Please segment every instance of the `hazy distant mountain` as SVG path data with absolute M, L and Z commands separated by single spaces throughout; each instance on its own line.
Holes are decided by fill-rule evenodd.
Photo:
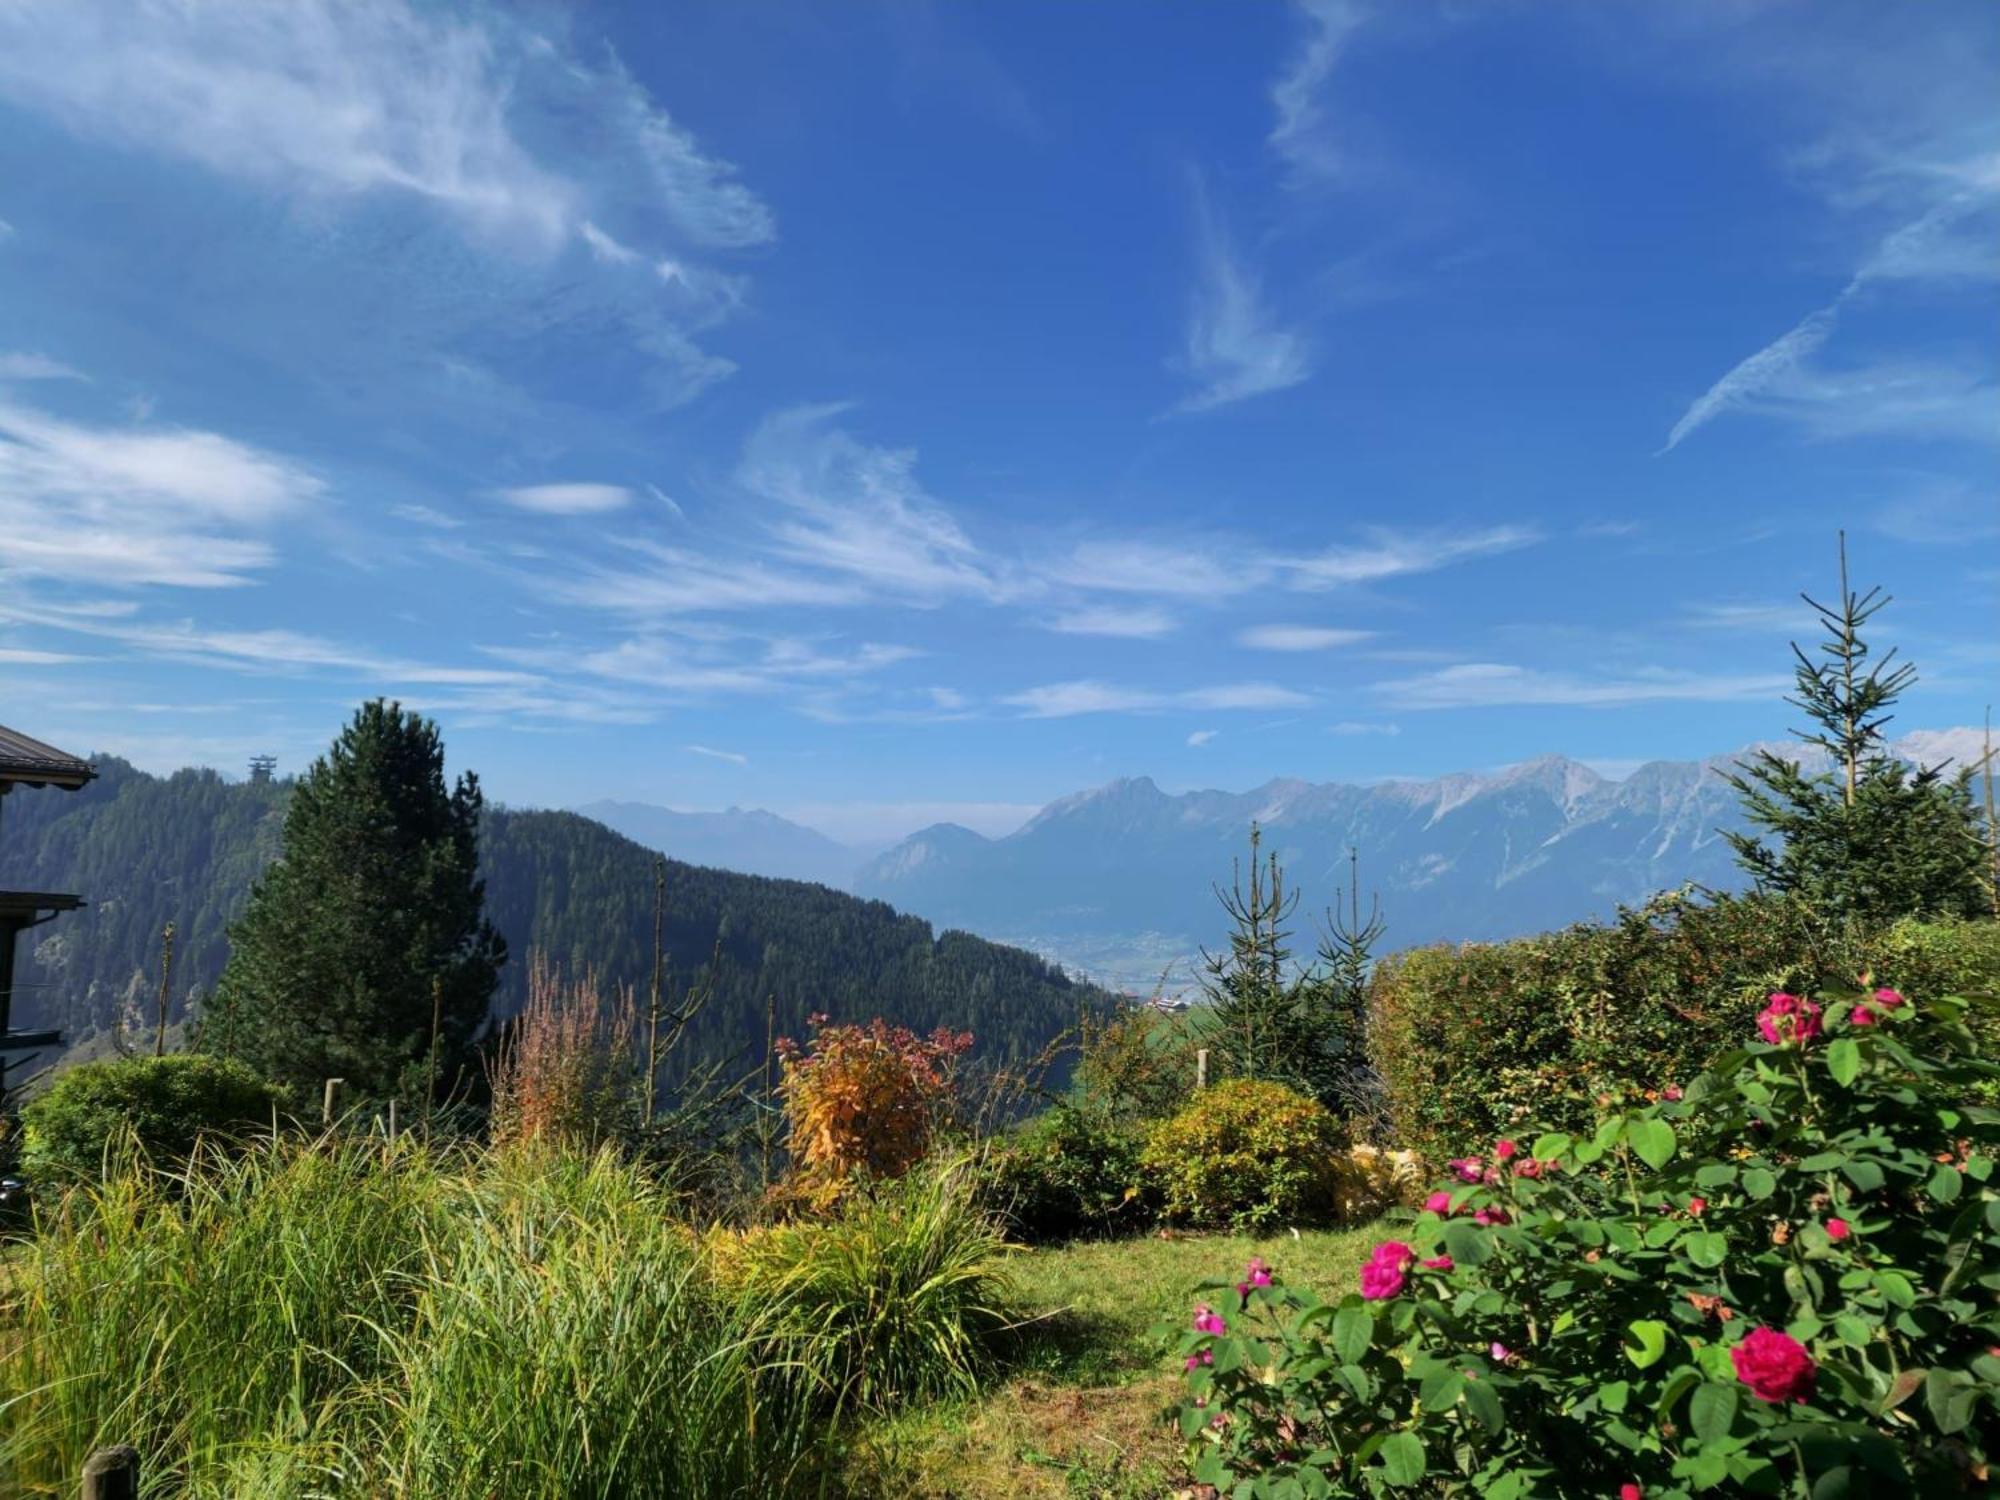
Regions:
M 1012 835 L 993 840 L 952 824 L 923 830 L 863 866 L 854 889 L 921 915 L 1060 957 L 1076 971 L 1141 990 L 1154 985 L 1166 965 L 1220 939 L 1225 928 L 1212 885 L 1227 882 L 1256 821 L 1302 897 L 1295 925 L 1300 947 L 1309 950 L 1326 906 L 1347 879 L 1347 850 L 1359 849 L 1363 890 L 1380 893 L 1392 948 L 1440 940 L 1493 940 L 1564 925 L 1691 881 L 1722 890 L 1741 880 L 1721 829 L 1743 827 L 1734 794 L 1719 775 L 1747 751 L 1698 762 L 1653 762 L 1615 782 L 1574 761 L 1551 755 L 1502 770 L 1362 786 L 1278 779 L 1248 792 L 1199 791 L 1169 796 L 1148 778 L 1124 779 L 1056 801 Z M 1912 733 L 1898 748 L 1927 763 L 1978 754 L 1973 730 Z
M 862 860 L 862 854 L 818 832 L 766 811 L 733 808 L 720 812 L 683 812 L 644 803 L 602 800 L 574 810 L 643 845 L 687 863 L 771 877 L 813 881 L 845 890 Z

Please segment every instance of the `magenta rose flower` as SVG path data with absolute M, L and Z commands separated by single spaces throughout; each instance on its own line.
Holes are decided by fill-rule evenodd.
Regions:
M 1484 1167 L 1483 1161 L 1475 1158 L 1452 1159 L 1448 1165 L 1461 1182 L 1474 1183 L 1481 1181 Z
M 1808 999 L 1782 992 L 1771 994 L 1766 1008 L 1758 1017 L 1758 1028 L 1765 1041 L 1773 1045 L 1802 1044 L 1821 1034 L 1821 1008 Z
M 1197 1305 L 1193 1321 L 1194 1331 L 1220 1336 L 1226 1332 L 1226 1321 L 1205 1303 Z
M 1424 1205 L 1427 1211 L 1440 1214 L 1449 1214 L 1451 1210 L 1451 1194 L 1442 1190 L 1429 1194 Z
M 1360 1287 L 1365 1300 L 1384 1300 L 1398 1296 L 1406 1284 L 1405 1272 L 1416 1260 L 1414 1249 L 1405 1242 L 1389 1241 L 1378 1245 L 1360 1275 Z
M 1906 1003 L 1906 998 L 1893 988 L 1884 987 L 1874 990 L 1874 997 L 1875 1001 L 1886 1008 L 1893 1009 L 1898 1008 Z
M 1449 1273 L 1454 1269 L 1455 1264 L 1452 1257 L 1446 1253 L 1433 1257 L 1427 1258 L 1421 1263 L 1428 1269 Z
M 1819 1368 L 1803 1345 L 1778 1329 L 1759 1326 L 1731 1349 L 1731 1359 L 1738 1377 L 1757 1399 L 1770 1403 L 1804 1402 L 1812 1394 Z

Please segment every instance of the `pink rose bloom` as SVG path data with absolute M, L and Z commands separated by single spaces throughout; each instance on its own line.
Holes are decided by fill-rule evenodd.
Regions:
M 1461 1182 L 1475 1183 L 1481 1180 L 1483 1164 L 1480 1160 L 1473 1158 L 1453 1159 L 1448 1165 Z
M 1427 1211 L 1440 1214 L 1449 1214 L 1451 1210 L 1451 1194 L 1442 1190 L 1430 1194 L 1426 1200 L 1425 1207 Z
M 1200 1366 L 1213 1365 L 1214 1359 L 1212 1351 L 1203 1350 L 1198 1353 L 1187 1356 L 1184 1362 L 1184 1371 L 1190 1372 Z
M 1803 1044 L 1821 1034 L 1821 1008 L 1809 1000 L 1783 992 L 1771 994 L 1767 1008 L 1758 1016 L 1758 1028 L 1765 1040 L 1772 1045 Z
M 1690 1215 L 1698 1217 L 1705 1213 L 1707 1206 L 1707 1201 L 1700 1197 L 1690 1198 L 1687 1208 Z
M 1421 1263 L 1428 1269 L 1444 1272 L 1451 1272 L 1454 1268 L 1454 1261 L 1450 1255 L 1440 1255 L 1426 1259 Z
M 1884 987 L 1874 991 L 1874 1000 L 1886 1008 L 1893 1009 L 1900 1007 L 1906 1003 L 1906 999 L 1896 989 Z
M 1536 1179 L 1542 1177 L 1544 1170 L 1544 1163 L 1532 1158 L 1526 1158 L 1516 1162 L 1513 1169 L 1515 1176 L 1530 1179 Z
M 1753 1330 L 1729 1352 L 1738 1377 L 1757 1399 L 1773 1404 L 1804 1402 L 1812 1393 L 1817 1375 L 1817 1366 L 1803 1345 L 1785 1333 L 1767 1326 Z
M 1405 1242 L 1395 1241 L 1387 1241 L 1377 1245 L 1371 1256 L 1372 1261 L 1389 1264 L 1399 1270 L 1406 1268 L 1416 1260 L 1414 1249 Z
M 1503 1162 L 1511 1160 L 1518 1152 L 1518 1145 L 1511 1140 L 1503 1138 L 1497 1141 L 1493 1149 L 1493 1154 L 1496 1159 Z
M 1513 1358 L 1513 1352 L 1502 1343 L 1495 1341 L 1489 1345 L 1489 1357 L 1496 1363 L 1505 1364 Z
M 1380 1261 L 1371 1261 L 1362 1268 L 1360 1275 L 1360 1289 L 1365 1300 L 1386 1300 L 1396 1297 L 1404 1288 L 1406 1280 L 1402 1270 L 1393 1264 Z
M 1638 1483 L 1628 1482 L 1620 1486 L 1619 1500 L 1643 1500 L 1644 1491 Z
M 1836 1242 L 1844 1240 L 1851 1235 L 1851 1226 L 1843 1219 L 1834 1217 L 1827 1220 L 1824 1227 L 1829 1238 Z
M 1663 1098 L 1670 1102 L 1679 1102 L 1683 1097 L 1683 1090 L 1678 1086 L 1670 1086 L 1663 1091 Z
M 1193 1321 L 1195 1331 L 1219 1336 L 1226 1332 L 1226 1321 L 1206 1304 L 1197 1304 Z
M 1246 1277 L 1247 1284 L 1254 1288 L 1268 1288 L 1271 1284 L 1271 1270 L 1260 1257 L 1252 1257 L 1247 1266 Z
M 1474 1223 L 1483 1227 L 1506 1224 L 1511 1221 L 1505 1209 L 1496 1207 L 1476 1211 L 1473 1216 Z
M 1881 1017 L 1868 1005 L 1864 1003 L 1856 1005 L 1850 1012 L 1848 1019 L 1851 1027 L 1866 1027 L 1875 1025 Z

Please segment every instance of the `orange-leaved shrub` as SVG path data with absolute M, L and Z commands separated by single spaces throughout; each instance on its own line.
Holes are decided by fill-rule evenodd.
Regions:
M 952 1102 L 956 1061 L 972 1046 L 972 1034 L 939 1028 L 927 1037 L 877 1018 L 868 1024 L 831 1024 L 823 1013 L 808 1018 L 814 1029 L 806 1047 L 787 1037 L 777 1044 L 782 1070 L 781 1090 L 794 1166 L 810 1183 L 833 1194 L 854 1176 L 899 1177 L 928 1152 L 936 1124 Z

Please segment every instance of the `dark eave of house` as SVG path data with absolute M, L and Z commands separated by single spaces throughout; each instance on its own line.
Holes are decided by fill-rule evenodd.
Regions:
M 90 763 L 0 724 L 0 794 L 17 784 L 35 787 L 54 786 L 68 790 L 80 788 L 96 776 Z

